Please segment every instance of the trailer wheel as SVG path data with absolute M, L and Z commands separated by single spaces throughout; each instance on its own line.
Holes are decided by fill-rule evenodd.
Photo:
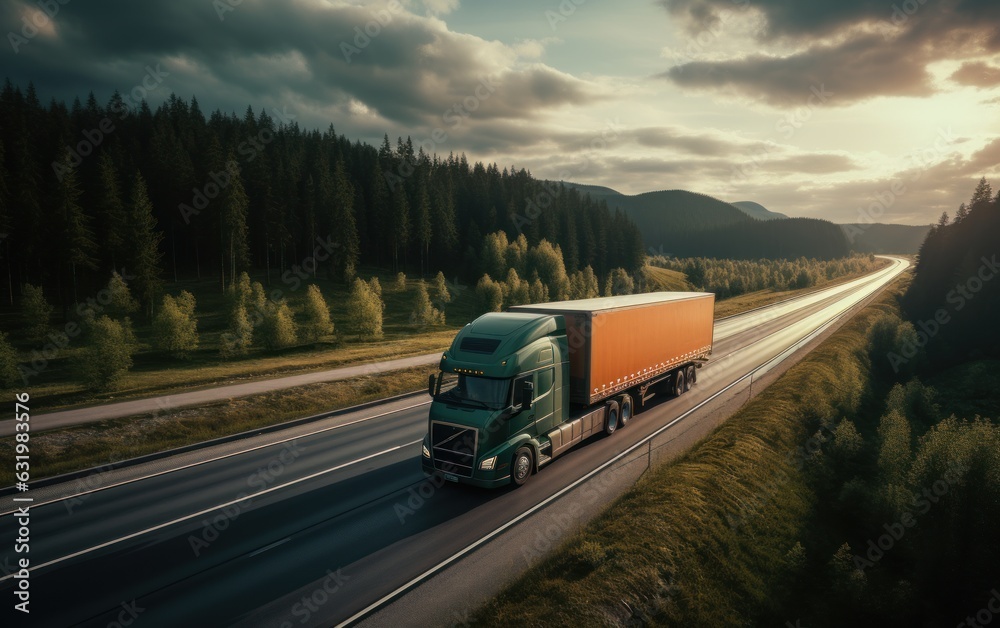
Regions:
M 511 473 L 512 483 L 517 486 L 521 486 L 525 484 L 532 473 L 533 461 L 533 454 L 531 448 L 526 446 L 521 446 L 515 453 L 512 464 Z
M 693 365 L 687 367 L 686 372 L 686 389 L 689 390 L 696 382 L 697 378 L 696 371 L 696 367 Z
M 607 402 L 607 410 L 605 420 L 604 431 L 609 436 L 615 432 L 619 425 L 619 407 L 617 401 L 612 400 Z
M 617 399 L 619 406 L 619 427 L 623 428 L 626 427 L 633 415 L 633 403 L 631 395 L 627 394 L 622 394 Z
M 686 384 L 685 369 L 681 369 L 676 372 L 674 382 L 674 395 L 679 397 L 686 389 Z

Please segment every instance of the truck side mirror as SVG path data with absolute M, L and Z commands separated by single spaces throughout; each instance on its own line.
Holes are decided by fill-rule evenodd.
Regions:
M 522 411 L 530 410 L 532 406 L 533 396 L 533 382 L 529 380 L 522 381 L 521 390 L 521 397 L 522 401 L 521 406 Z
M 428 381 L 428 393 L 432 398 L 434 395 L 436 381 L 436 378 L 434 374 L 430 374 Z

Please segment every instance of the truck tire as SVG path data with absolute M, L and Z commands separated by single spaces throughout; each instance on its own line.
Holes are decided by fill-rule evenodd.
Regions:
M 606 402 L 607 410 L 605 418 L 604 430 L 606 434 L 610 436 L 616 431 L 619 426 L 619 409 L 618 402 L 614 400 Z
M 676 372 L 674 382 L 674 395 L 678 397 L 683 394 L 686 389 L 686 384 L 685 369 L 681 369 Z
M 619 428 L 625 428 L 633 416 L 633 401 L 631 395 L 627 394 L 623 394 L 616 399 L 619 405 Z
M 533 463 L 533 453 L 530 447 L 522 446 L 515 453 L 512 461 L 511 470 L 511 477 L 512 483 L 516 486 L 521 486 L 525 484 L 532 473 Z
M 696 369 L 693 365 L 686 368 L 685 385 L 685 390 L 689 390 L 696 382 Z

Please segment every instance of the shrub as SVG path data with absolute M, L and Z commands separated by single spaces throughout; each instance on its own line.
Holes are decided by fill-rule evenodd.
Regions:
M 88 325 L 88 345 L 77 358 L 77 366 L 81 378 L 90 390 L 109 391 L 118 388 L 132 365 L 132 357 L 135 347 L 135 340 L 130 328 L 130 321 L 120 322 L 103 315 Z
M 382 329 L 384 304 L 372 289 L 369 284 L 360 279 L 356 278 L 353 283 L 348 302 L 348 317 L 352 328 L 360 338 L 376 339 L 382 337 Z
M 297 327 L 290 309 L 286 302 L 278 304 L 267 303 L 263 310 L 263 314 L 259 336 L 261 341 L 266 348 L 272 350 L 279 349 L 294 345 L 297 341 Z
M 480 279 L 476 287 L 476 293 L 479 311 L 483 313 L 490 312 L 498 312 L 502 310 L 503 304 L 503 290 L 501 284 L 492 280 L 488 274 L 484 274 Z
M 153 321 L 154 346 L 158 349 L 169 352 L 176 357 L 182 358 L 187 356 L 188 352 L 197 349 L 199 342 L 197 330 L 197 321 L 194 313 L 195 303 L 193 295 L 184 290 L 179 297 L 175 298 L 169 295 L 164 296 L 159 310 Z
M 410 323 L 418 327 L 423 327 L 436 324 L 444 324 L 445 320 L 445 314 L 433 306 L 430 300 L 426 284 L 422 281 L 418 281 L 414 301 L 414 305 L 410 315 Z
M 315 342 L 323 337 L 331 335 L 334 331 L 334 325 L 331 320 L 329 307 L 318 286 L 312 284 L 307 287 L 305 311 L 305 321 L 302 327 L 302 333 L 304 338 L 309 341 Z

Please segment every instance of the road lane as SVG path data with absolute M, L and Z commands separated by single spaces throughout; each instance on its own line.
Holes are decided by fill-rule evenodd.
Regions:
M 95 620 L 131 595 L 160 610 L 143 619 L 161 626 L 183 617 L 201 624 L 200 606 L 215 608 L 211 617 L 231 622 L 258 605 L 266 610 L 246 617 L 290 616 L 294 606 L 281 599 L 341 568 L 354 575 L 339 586 L 345 597 L 358 599 L 358 605 L 327 605 L 325 617 L 344 618 L 380 596 L 546 498 L 698 402 L 840 312 L 886 279 L 886 274 L 857 283 L 852 301 L 843 300 L 844 290 L 789 308 L 790 313 L 755 311 L 724 333 L 716 345 L 716 357 L 702 370 L 697 388 L 684 397 L 658 404 L 611 439 L 597 439 L 559 459 L 524 488 L 490 493 L 455 487 L 435 491 L 415 509 L 412 488 L 427 488 L 418 467 L 419 447 L 380 457 L 327 476 L 319 476 L 260 497 L 232 521 L 204 553 L 195 558 L 190 539 L 204 533 L 205 525 L 192 519 L 33 573 L 36 590 L 64 590 L 70 583 L 88 580 L 86 574 L 118 574 L 93 586 L 76 584 L 72 604 L 62 604 L 59 620 Z M 94 493 L 71 515 L 57 502 L 38 510 L 36 537 L 40 556 L 51 559 L 145 527 L 232 500 L 234 492 L 281 448 L 274 447 Z M 311 475 L 318 469 L 420 438 L 425 430 L 426 407 L 419 407 L 299 440 L 303 453 L 281 473 L 280 483 Z M 148 564 L 158 565 L 152 578 L 136 579 L 133 570 Z M 254 576 L 266 585 L 266 592 L 233 584 Z M 6 518 L 0 518 L 0 535 L 8 533 Z M 0 594 L 9 583 L 0 581 Z

